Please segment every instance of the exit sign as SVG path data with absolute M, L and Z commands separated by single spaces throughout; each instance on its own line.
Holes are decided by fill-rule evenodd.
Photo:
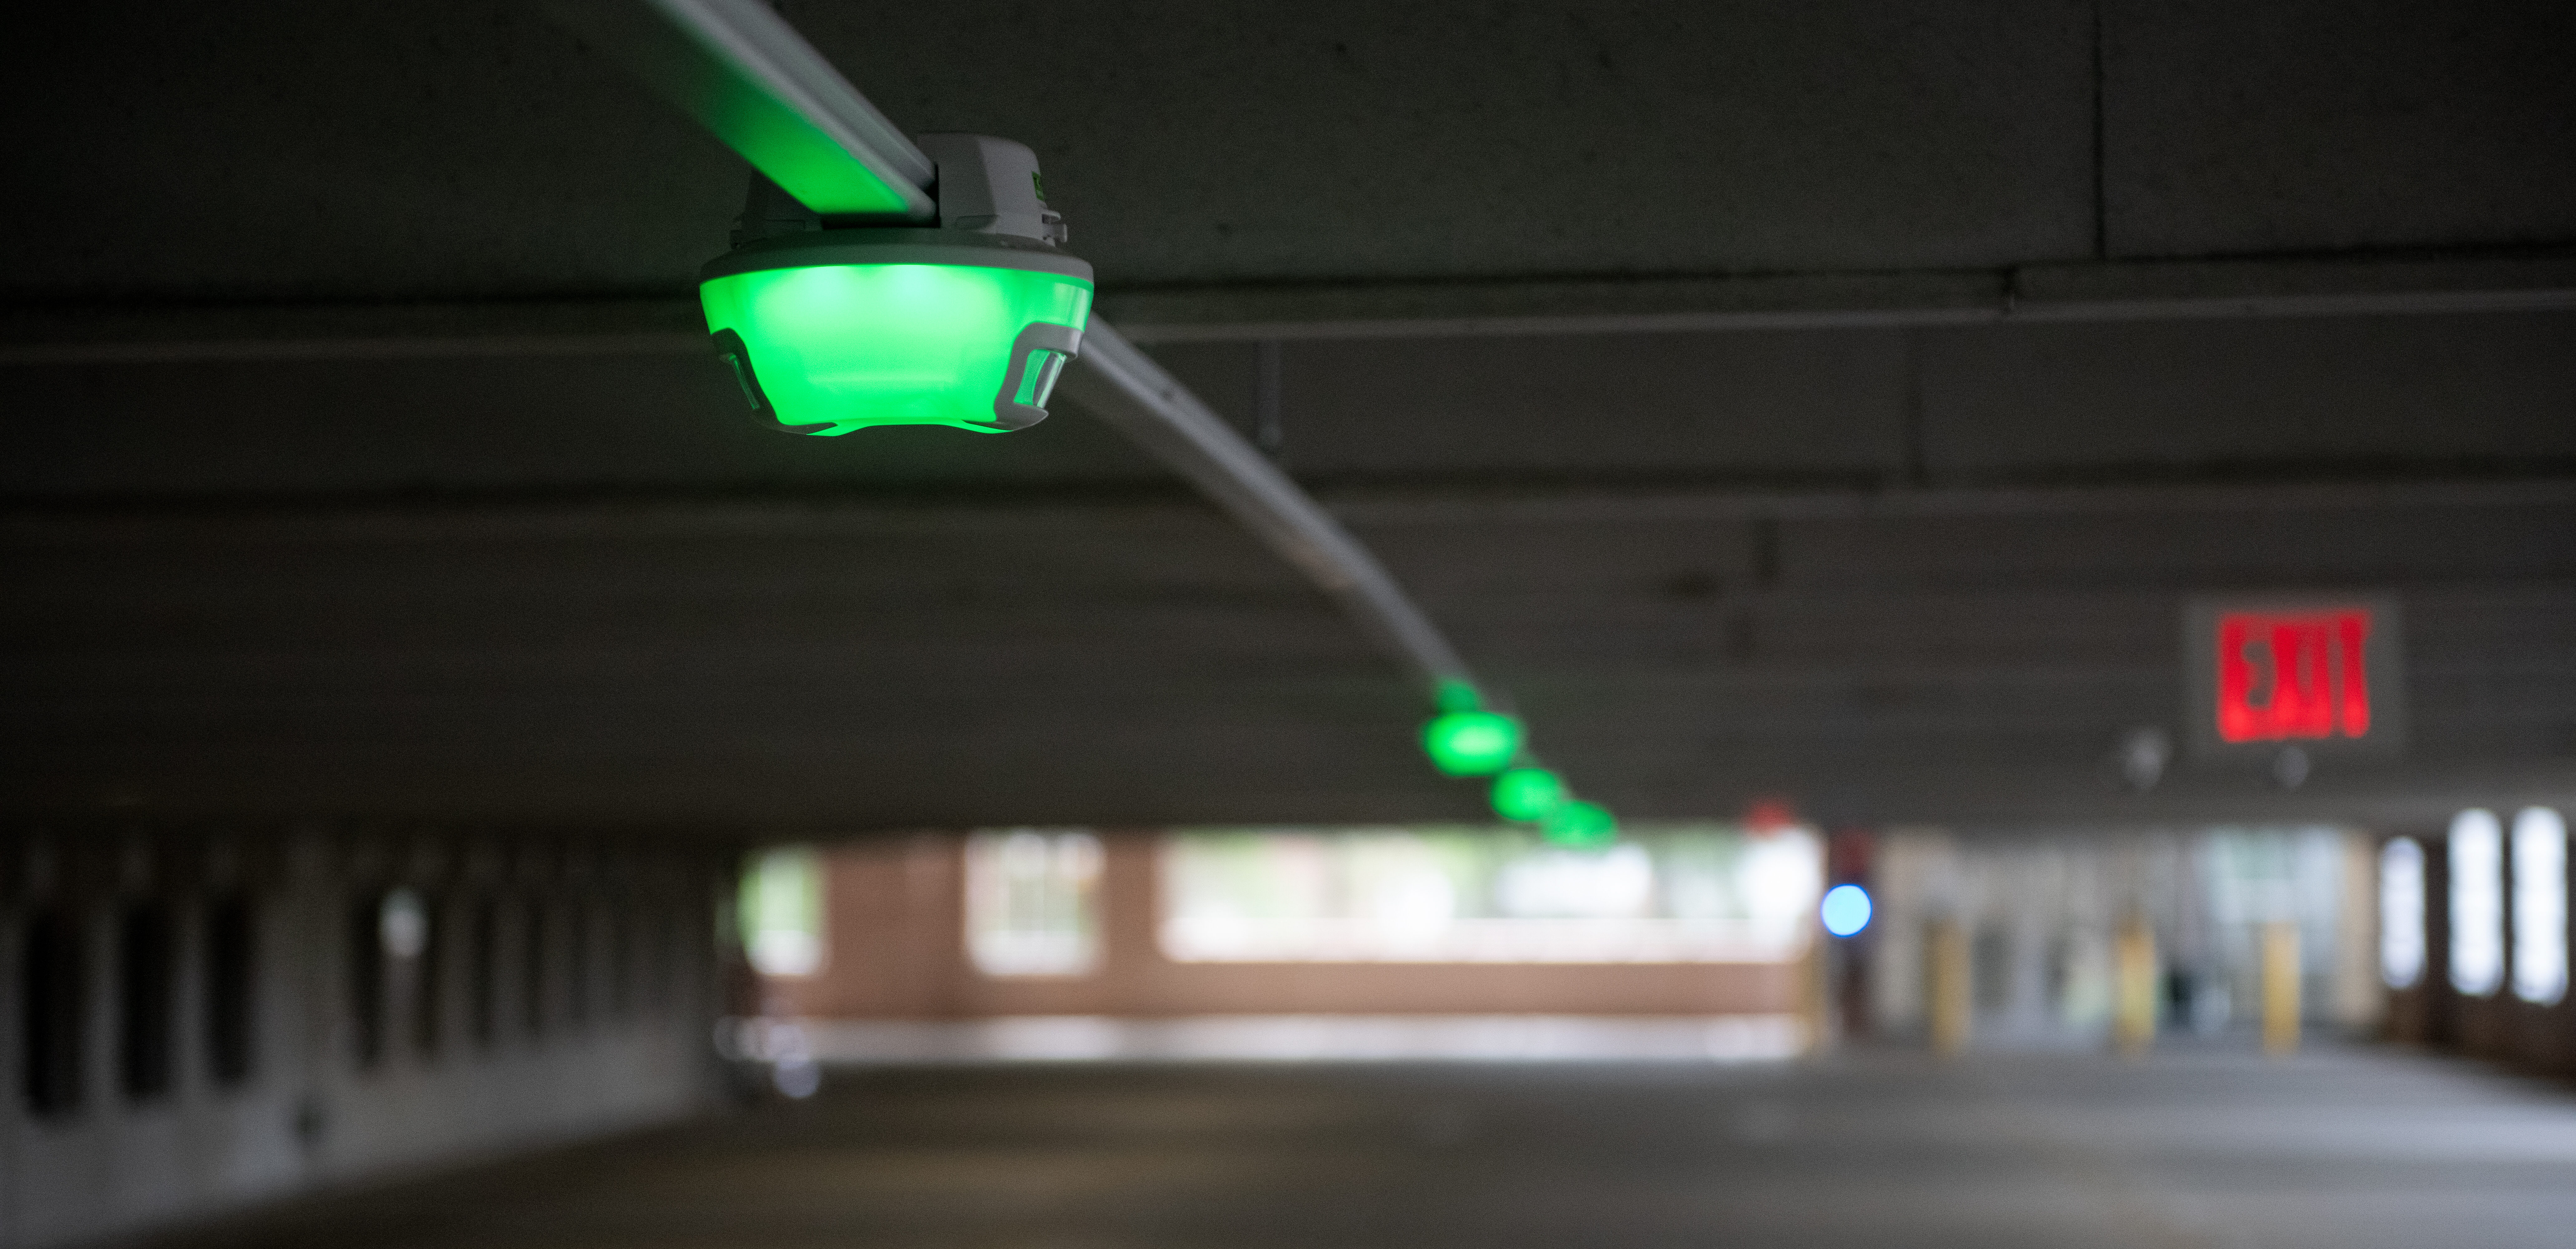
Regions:
M 2385 595 L 2213 597 L 2192 600 L 2185 609 L 2186 695 L 2193 719 L 2189 736 L 2195 753 L 2206 757 L 2267 756 L 2288 745 L 2323 754 L 2385 752 L 2400 746 L 2405 725 L 2398 610 L 2395 600 Z

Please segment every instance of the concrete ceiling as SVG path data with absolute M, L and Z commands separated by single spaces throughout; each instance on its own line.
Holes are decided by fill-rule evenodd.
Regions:
M 975 13 L 787 4 L 783 10 L 903 125 L 1006 133 L 1035 145 L 1115 316 L 1163 330 L 1156 354 L 1231 420 L 1276 414 L 1287 464 L 1373 544 L 1584 786 L 1637 815 L 1721 815 L 1775 792 L 1842 820 L 2431 819 L 2456 802 L 2576 798 L 2576 240 L 2576 18 L 2557 5 L 1733 4 L 1610 12 L 1570 6 L 1028 6 Z M 50 11 L 28 69 L 1 86 L 15 127 L 0 408 L 19 453 L 0 459 L 3 806 L 44 819 L 322 815 L 765 831 L 990 822 L 1471 818 L 1475 794 L 1427 777 L 1407 741 L 1417 709 L 1401 675 L 1280 564 L 1079 409 L 1006 439 L 909 429 L 803 441 L 750 428 L 720 367 L 692 351 L 684 297 L 740 201 L 740 165 L 529 9 L 283 5 Z M 2417 731 L 2405 761 L 2323 771 L 2296 795 L 2226 769 L 2186 769 L 2145 798 L 2119 789 L 2106 755 L 2123 730 L 2179 718 L 2179 604 L 2197 590 L 2392 589 L 2407 603 Z M 2380 300 L 2367 315 L 2172 316 L 2141 293 L 2181 288 L 2221 312 L 2259 287 Z M 2047 282 L 2110 293 L 2081 324 L 2007 318 Z M 442 347 L 477 324 L 547 331 Z
M 1956 269 L 2073 261 L 2565 244 L 2576 237 L 2576 12 L 2546 2 L 2173 4 L 2170 0 L 1739 0 L 1687 6 L 1312 3 L 1245 13 L 1189 3 L 920 6 L 791 3 L 780 8 L 900 125 L 1006 134 L 1036 147 L 1054 197 L 1109 290 L 1252 283 Z M 517 298 L 685 292 L 741 202 L 740 163 L 528 5 L 51 6 L 20 32 L 33 54 L 0 88 L 14 124 L 5 295 L 17 300 Z

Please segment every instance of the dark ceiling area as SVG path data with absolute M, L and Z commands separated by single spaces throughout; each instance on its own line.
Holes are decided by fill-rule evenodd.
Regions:
M 1777 3 L 1685 5 L 778 6 L 899 125 L 1008 135 L 1035 148 L 1110 317 L 1231 422 L 1276 427 L 1278 461 L 1370 545 L 1577 782 L 1633 819 L 1724 816 L 1777 794 L 1830 821 L 2013 825 L 2293 819 L 2429 822 L 2467 802 L 2576 801 L 2576 74 L 2576 9 L 2550 3 Z M 0 813 L 15 821 L 355 818 L 757 834 L 1003 824 L 1478 819 L 1480 794 L 1432 775 L 1410 740 L 1424 709 L 1408 678 L 1287 565 L 1077 404 L 1022 434 L 907 428 L 801 440 L 754 427 L 696 320 L 692 274 L 725 247 L 745 167 L 532 6 L 59 6 L 20 31 L 0 302 Z M 2412 724 L 2402 758 L 2321 765 L 2303 786 L 2187 760 L 2147 794 L 2122 784 L 2116 743 L 2183 718 L 2181 609 L 2195 594 L 2366 590 L 2403 604 Z
M 1110 291 L 1279 283 L 1956 270 L 2085 261 L 2564 245 L 2576 232 L 2576 86 L 2565 72 L 2576 20 L 2563 6 L 2488 0 L 2457 4 L 1759 0 L 1684 6 L 1312 3 L 1249 14 L 1184 3 L 931 6 L 788 3 L 779 10 L 901 126 L 1011 135 L 1041 153 L 1050 193 Z M 697 266 L 721 248 L 744 181 L 738 159 L 528 5 L 449 4 L 402 12 L 364 4 L 54 6 L 19 32 L 28 56 L 6 85 L 17 177 L 7 294 L 16 300 L 393 300 L 685 295 Z

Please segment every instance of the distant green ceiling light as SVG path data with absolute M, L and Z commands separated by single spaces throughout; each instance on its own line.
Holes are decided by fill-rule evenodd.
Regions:
M 1570 797 L 1562 779 L 1547 769 L 1535 767 L 1515 767 L 1502 772 L 1496 779 L 1490 791 L 1491 804 L 1496 813 L 1506 820 L 1521 822 L 1543 821 Z
M 1455 678 L 1445 678 L 1438 682 L 1434 700 L 1435 707 L 1442 712 L 1471 711 L 1482 709 L 1481 694 L 1471 682 Z
M 1573 847 L 1595 847 L 1615 842 L 1618 830 L 1617 819 L 1607 808 L 1589 801 L 1574 800 L 1565 802 L 1542 821 L 1541 834 L 1551 843 Z
M 792 432 L 833 436 L 872 426 L 923 424 L 990 432 L 1020 429 L 1039 422 L 1061 368 L 1077 352 L 1093 294 L 1090 265 L 1037 243 L 951 230 L 817 230 L 749 244 L 711 263 L 702 271 L 701 296 L 710 330 L 750 405 L 767 421 Z
M 1450 711 L 1431 720 L 1423 728 L 1423 745 L 1437 769 L 1447 776 L 1487 776 L 1503 770 L 1520 750 L 1523 735 L 1520 723 L 1512 717 L 1495 711 Z

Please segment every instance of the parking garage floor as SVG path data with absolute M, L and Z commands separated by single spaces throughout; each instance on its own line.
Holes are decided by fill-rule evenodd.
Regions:
M 2576 1223 L 2576 1092 L 2457 1062 L 2368 1049 L 2328 1049 L 2285 1061 L 2217 1048 L 2128 1062 L 2086 1055 L 1998 1055 L 1945 1063 L 1911 1053 L 1853 1053 L 1818 1062 L 1747 1064 L 1152 1065 L 1034 1064 L 841 1071 L 810 1101 L 289 1205 L 154 1243 L 169 1249 L 288 1245 L 432 1248 L 921 1246 L 926 1247 L 1669 1246 L 2530 1246 L 2566 1244 Z

